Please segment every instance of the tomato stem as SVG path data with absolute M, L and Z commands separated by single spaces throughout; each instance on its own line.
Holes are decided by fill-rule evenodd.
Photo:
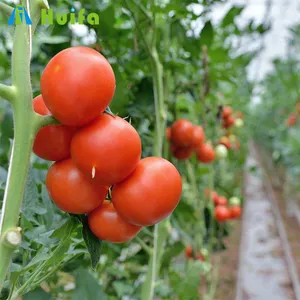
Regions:
M 40 15 L 40 9 L 46 2 L 39 0 L 31 1 L 31 8 L 28 0 L 23 0 L 21 3 L 31 15 L 33 22 L 32 26 L 21 24 L 16 26 L 13 48 L 12 59 L 12 87 L 1 84 L 0 89 L 1 95 L 12 103 L 14 119 L 14 138 L 3 202 L 0 224 L 0 292 L 1 292 L 11 260 L 14 249 L 11 244 L 11 240 L 17 246 L 16 239 L 12 240 L 12 233 L 16 230 L 19 218 L 20 209 L 27 180 L 28 171 L 30 166 L 30 156 L 35 135 L 37 131 L 46 121 L 39 117 L 33 112 L 32 103 L 32 91 L 30 73 L 30 65 L 32 45 L 32 35 Z M 19 237 L 21 239 L 20 229 L 18 227 Z
M 13 8 L 10 6 L 4 3 L 0 3 L 0 11 L 4 13 L 5 15 L 10 16 L 13 11 Z

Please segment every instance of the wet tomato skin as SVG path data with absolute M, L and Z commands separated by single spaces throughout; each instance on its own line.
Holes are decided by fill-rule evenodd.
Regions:
M 89 227 L 96 237 L 97 236 L 100 240 L 102 240 L 114 243 L 121 243 L 129 241 L 135 237 L 138 234 L 142 227 L 133 225 L 125 221 L 119 216 L 114 207 L 113 203 L 107 200 L 105 200 L 102 205 L 97 208 L 88 215 L 88 221 Z
M 132 173 L 140 160 L 142 148 L 140 137 L 136 130 L 125 120 L 117 116 L 112 116 L 108 114 L 101 114 L 96 120 L 78 131 L 73 137 L 71 145 L 71 157 L 82 172 L 91 178 L 94 168 L 94 180 L 105 185 L 112 185 L 123 180 Z
M 70 147 L 72 138 L 77 129 L 76 127 L 70 127 L 63 125 L 50 125 L 44 127 L 39 130 L 35 138 L 33 146 L 33 152 L 38 156 L 46 160 L 53 161 L 57 161 L 65 159 L 70 157 Z M 41 115 L 46 116 L 51 114 L 45 104 L 41 95 L 40 95 L 33 99 L 33 108 L 35 112 Z
M 178 146 L 181 147 L 187 147 L 192 145 L 193 141 L 194 132 L 194 128 L 193 124 L 189 121 L 184 119 L 180 119 L 176 121 L 172 124 L 171 131 L 172 142 Z
M 93 49 L 86 47 L 71 47 L 60 52 L 52 58 L 46 67 L 41 77 L 41 91 L 46 105 L 51 112 L 53 116 L 63 124 L 70 126 L 81 126 L 90 122 L 98 116 L 109 104 L 113 97 L 115 89 L 115 78 L 114 73 L 108 61 L 99 53 Z
M 159 157 L 148 157 L 140 161 L 135 170 L 130 176 L 120 183 L 115 185 L 112 192 L 112 200 L 116 210 L 124 220 L 132 224 L 143 226 L 150 226 L 159 222 L 171 214 L 179 202 L 182 190 L 182 183 L 180 175 L 176 168 L 168 161 Z
M 46 187 L 51 198 L 60 209 L 66 212 L 76 214 L 83 214 L 91 212 L 103 202 L 108 192 L 108 187 L 93 182 L 82 174 L 71 159 L 67 159 L 59 162 L 56 162 L 49 168 L 46 179 Z

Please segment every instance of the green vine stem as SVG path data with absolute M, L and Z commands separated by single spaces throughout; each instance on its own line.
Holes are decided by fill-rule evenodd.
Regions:
M 25 24 L 16 25 L 13 48 L 12 59 L 12 87 L 0 84 L 0 96 L 11 102 L 14 115 L 14 138 L 3 202 L 0 226 L 0 293 L 3 286 L 11 260 L 14 249 L 21 243 L 21 228 L 17 228 L 19 217 L 20 209 L 24 193 L 30 161 L 30 156 L 35 135 L 39 128 L 47 124 L 44 119 L 33 112 L 32 105 L 32 91 L 30 75 L 30 67 L 32 40 L 33 28 Z M 22 0 L 21 3 L 31 15 L 32 20 L 37 24 L 40 12 L 40 8 L 46 5 L 44 1 L 38 0 L 31 1 L 31 7 L 29 7 L 29 0 Z M 0 5 L 0 11 L 7 13 L 8 9 L 5 5 Z M 11 233 L 16 233 L 19 232 L 19 241 L 16 240 L 17 235 Z

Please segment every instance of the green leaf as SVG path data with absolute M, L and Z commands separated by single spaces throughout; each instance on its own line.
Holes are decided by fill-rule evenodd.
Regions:
M 184 250 L 185 246 L 180 242 L 176 242 L 176 243 L 166 250 L 163 255 L 161 269 L 166 268 L 170 265 L 172 258 L 173 258 L 177 256 Z
M 25 190 L 24 197 L 22 205 L 22 211 L 25 218 L 30 221 L 38 225 L 39 223 L 37 219 L 37 216 L 47 213 L 46 209 L 39 204 L 39 195 L 36 183 L 34 177 L 33 169 L 30 169 L 28 175 L 27 182 Z
M 87 216 L 84 216 L 82 222 L 83 226 L 82 231 L 83 237 L 87 247 L 90 254 L 91 260 L 92 269 L 96 270 L 95 269 L 100 258 L 101 252 L 101 247 L 102 241 L 100 240 L 93 234 L 88 225 L 88 220 Z
M 26 294 L 23 296 L 23 300 L 49 300 L 53 299 L 51 295 L 40 288 L 39 288 L 35 290 Z
M 223 19 L 221 25 L 223 27 L 225 27 L 234 23 L 234 19 L 241 14 L 244 8 L 244 6 L 233 6 L 227 13 Z
M 120 299 L 124 296 L 127 296 L 132 295 L 133 291 L 134 293 L 134 288 L 130 285 L 120 281 L 115 281 L 113 284 L 113 286 L 115 289 L 119 299 Z
M 209 49 L 212 44 L 214 36 L 214 32 L 213 27 L 211 21 L 207 21 L 204 26 L 200 34 L 200 45 L 202 46 L 206 45 Z M 200 48 L 199 51 L 201 51 Z
M 102 288 L 99 284 L 98 282 L 87 270 L 83 269 L 80 269 L 75 272 L 76 284 L 76 288 L 73 292 L 72 296 L 72 300 L 93 300 L 97 299 L 106 300 L 108 299 L 106 295 L 104 293 Z

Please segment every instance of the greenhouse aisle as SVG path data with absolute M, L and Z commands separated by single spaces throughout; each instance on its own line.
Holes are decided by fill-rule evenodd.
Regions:
M 272 204 L 270 200 L 270 196 L 265 189 L 263 174 L 253 147 L 252 146 L 247 162 L 246 167 L 248 171 L 245 180 L 245 203 L 242 232 L 242 237 L 240 251 L 240 258 L 236 300 L 252 299 L 261 300 L 271 299 L 274 300 L 291 300 L 296 299 L 291 278 L 289 275 L 288 268 L 285 258 L 281 240 L 276 225 L 276 220 L 272 211 Z

